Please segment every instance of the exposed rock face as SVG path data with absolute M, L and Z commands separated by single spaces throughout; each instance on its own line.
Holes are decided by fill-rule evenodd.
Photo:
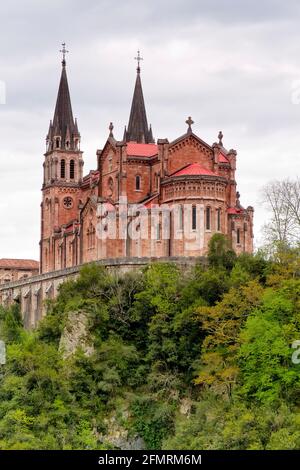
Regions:
M 180 414 L 181 414 L 189 417 L 191 412 L 192 405 L 192 401 L 188 398 L 183 398 L 180 403 L 180 410 L 179 408 Z
M 84 312 L 70 312 L 68 318 L 67 324 L 64 330 L 60 340 L 59 349 L 65 359 L 74 354 L 77 349 L 81 348 L 87 356 L 92 355 L 94 351 L 94 347 L 93 347 L 88 329 L 88 315 Z
M 104 443 L 108 443 L 115 448 L 122 450 L 145 450 L 145 442 L 141 437 L 137 436 L 129 436 L 128 430 L 123 427 L 118 422 L 115 416 L 111 416 L 109 419 L 105 419 L 104 421 L 107 428 L 107 433 L 103 434 L 96 433 L 97 437 L 99 441 Z

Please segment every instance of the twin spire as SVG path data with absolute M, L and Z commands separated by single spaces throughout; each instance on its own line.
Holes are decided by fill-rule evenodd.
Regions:
M 76 118 L 74 121 L 68 83 L 66 69 L 66 54 L 67 52 L 65 42 L 61 51 L 63 55 L 62 62 L 62 70 L 55 110 L 53 119 L 50 123 L 47 139 L 48 150 L 58 149 L 67 150 L 78 150 L 78 146 L 80 141 L 80 133 L 79 133 Z M 154 143 L 151 125 L 148 127 L 147 117 L 146 112 L 142 88 L 140 73 L 140 61 L 143 60 L 139 51 L 136 59 L 138 63 L 136 80 L 131 109 L 129 121 L 127 129 L 125 127 L 124 138 L 124 142 L 134 141 L 138 143 Z
M 144 100 L 141 80 L 140 73 L 141 72 L 140 65 L 140 61 L 144 59 L 140 56 L 140 51 L 138 51 L 138 55 L 135 59 L 138 63 L 137 70 L 137 74 L 131 109 L 129 121 L 127 130 L 125 129 L 124 135 L 124 139 L 126 142 L 133 141 L 140 143 L 154 143 L 151 125 L 149 128 L 148 125 L 146 111 Z
M 47 136 L 48 148 L 50 150 L 56 149 L 69 150 L 78 150 L 80 135 L 77 124 L 77 120 L 73 118 L 72 108 L 67 77 L 65 56 L 68 52 L 65 47 L 65 43 L 62 43 L 63 49 L 60 51 L 63 55 L 61 76 L 58 93 L 54 115 L 53 119 L 50 123 L 49 131 Z

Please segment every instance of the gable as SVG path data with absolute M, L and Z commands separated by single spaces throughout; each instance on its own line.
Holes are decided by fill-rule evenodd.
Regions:
M 213 151 L 211 147 L 203 141 L 193 134 L 187 134 L 171 143 L 169 149 L 168 169 L 168 173 L 171 174 L 179 170 L 188 165 L 195 163 L 208 170 L 213 171 Z
M 111 138 L 109 138 L 106 143 L 101 153 L 99 160 L 99 170 L 101 167 L 101 171 L 102 175 L 108 174 L 114 172 L 118 170 L 118 165 L 116 148 L 114 144 L 116 142 Z

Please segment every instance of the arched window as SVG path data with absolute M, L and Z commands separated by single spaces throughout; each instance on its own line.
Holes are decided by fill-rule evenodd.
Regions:
M 140 191 L 141 189 L 141 177 L 138 175 L 137 174 L 135 181 L 135 185 L 136 191 Z
M 221 210 L 219 207 L 217 210 L 217 231 L 221 231 Z
M 192 206 L 192 230 L 196 230 L 197 226 L 197 210 L 196 206 Z
M 64 180 L 65 176 L 65 170 L 66 164 L 65 166 L 65 161 L 63 158 L 61 161 L 61 173 L 60 171 L 61 175 L 61 179 L 62 177 Z
M 237 231 L 237 244 L 240 244 L 240 228 L 238 228 Z
M 210 230 L 211 228 L 211 211 L 210 207 L 207 207 L 206 210 L 206 230 Z
M 87 231 L 88 249 L 91 249 L 95 247 L 95 229 L 92 223 L 91 222 Z
M 75 164 L 74 160 L 71 160 L 70 163 L 70 178 L 72 181 L 75 177 Z
M 60 148 L 60 140 L 58 137 L 56 140 L 56 148 Z

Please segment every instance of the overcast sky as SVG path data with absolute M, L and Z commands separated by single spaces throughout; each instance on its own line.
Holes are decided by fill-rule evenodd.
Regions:
M 300 2 L 296 0 L 150 0 L 71 0 L 11 0 L 0 4 L 0 95 L 4 83 L 6 87 L 6 103 L 0 105 L 0 257 L 39 258 L 40 210 L 43 154 L 45 150 L 45 138 L 54 109 L 61 69 L 60 47 L 64 40 L 68 46 L 67 69 L 74 115 L 78 120 L 85 160 L 85 173 L 96 167 L 96 148 L 102 148 L 108 135 L 108 123 L 113 120 L 115 137 L 121 139 L 128 120 L 135 78 L 136 63 L 133 59 L 138 48 L 144 58 L 142 65 L 142 79 L 148 119 L 152 125 L 155 138 L 174 139 L 186 131 L 185 119 L 191 114 L 194 121 L 193 131 L 209 144 L 216 141 L 219 130 L 223 130 L 225 147 L 238 150 L 237 179 L 242 204 L 255 206 L 255 243 L 259 244 L 261 226 L 266 216 L 259 203 L 259 190 L 268 180 L 299 175 L 300 105 L 296 103 L 300 95 Z

